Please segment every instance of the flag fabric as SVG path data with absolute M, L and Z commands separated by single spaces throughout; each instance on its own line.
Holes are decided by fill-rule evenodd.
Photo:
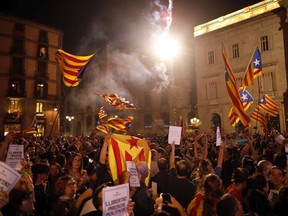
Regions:
M 104 106 L 100 107 L 98 114 L 99 119 L 101 119 L 107 116 L 107 114 L 103 107 Z
M 132 136 L 116 134 L 112 134 L 108 146 L 108 159 L 113 180 L 114 180 L 115 184 L 120 184 L 124 182 L 124 174 L 126 170 L 126 161 L 132 161 L 136 164 L 141 161 L 146 162 L 150 170 L 151 157 L 151 153 L 149 145 L 147 140 Z M 149 181 L 149 175 L 146 181 L 147 185 Z
M 240 87 L 239 92 L 241 99 L 244 111 L 245 111 L 251 106 L 254 101 L 254 99 L 250 93 L 247 90 Z M 240 119 L 234 111 L 234 108 L 232 107 L 228 115 L 229 121 L 232 126 L 234 126 L 238 123 Z
M 256 106 L 256 107 L 250 116 L 250 118 L 256 121 L 257 122 L 259 122 L 260 126 L 265 130 L 267 126 L 268 122 L 267 118 L 265 116 L 260 110 L 258 106 Z
M 187 129 L 187 126 L 183 119 L 183 118 L 180 114 L 179 116 L 179 124 L 178 122 L 179 127 L 182 127 L 181 133 L 182 137 L 184 137 L 186 133 Z
M 123 131 L 127 132 L 131 126 L 132 122 L 134 118 L 133 116 L 129 116 L 125 119 L 119 118 L 111 118 L 107 120 L 109 121 L 103 122 L 99 119 L 98 120 L 96 128 L 106 134 L 108 134 L 110 130 L 109 128 L 112 128 L 117 131 Z
M 33 134 L 38 133 L 38 131 L 37 124 L 38 126 L 37 120 L 35 115 L 30 126 L 28 126 L 30 127 L 24 130 L 23 131 L 24 134 Z
M 259 47 L 257 47 L 253 54 L 245 72 L 242 83 L 242 87 L 244 88 L 247 86 L 253 85 L 254 81 L 254 79 L 262 74 L 262 60 L 260 52 L 258 48 Z
M 273 100 L 267 95 L 265 93 L 259 103 L 259 108 L 266 112 L 272 116 L 276 117 L 280 111 L 280 106 Z
M 106 102 L 112 106 L 116 107 L 116 109 L 120 110 L 127 109 L 125 110 L 134 109 L 138 109 L 138 107 L 131 103 L 127 100 L 124 98 L 120 97 L 116 94 L 112 93 L 113 94 L 103 94 L 95 93 L 99 96 L 100 96 L 105 99 Z
M 238 116 L 244 127 L 248 127 L 250 123 L 250 119 L 248 115 L 245 112 L 243 106 L 238 89 L 236 85 L 236 80 L 233 73 L 232 69 L 228 61 L 223 46 L 222 54 L 224 62 L 225 68 L 225 78 L 227 90 L 232 104 L 232 106 L 235 112 Z
M 134 118 L 133 116 L 129 116 L 125 119 L 119 118 L 114 118 L 108 119 L 107 123 L 106 124 L 107 126 L 116 130 L 122 130 L 127 131 L 131 126 L 131 124 Z
M 90 61 L 91 61 L 95 54 L 90 55 L 86 56 L 78 56 L 70 54 L 66 52 L 61 49 L 59 49 L 56 53 L 56 60 L 60 66 L 61 69 L 63 73 L 63 81 L 65 85 L 69 87 L 73 87 L 77 86 L 80 82 L 87 67 Z

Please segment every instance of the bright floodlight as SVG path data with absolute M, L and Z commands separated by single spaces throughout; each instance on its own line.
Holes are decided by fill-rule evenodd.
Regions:
M 172 38 L 167 35 L 163 35 L 159 37 L 155 44 L 155 52 L 160 58 L 165 59 L 169 59 L 174 58 L 177 54 L 179 50 L 179 45 L 176 40 Z

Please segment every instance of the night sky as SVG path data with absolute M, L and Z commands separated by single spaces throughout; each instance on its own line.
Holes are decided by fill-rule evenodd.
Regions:
M 87 53 L 95 52 L 94 41 L 97 40 L 106 41 L 109 45 L 120 49 L 124 47 L 127 49 L 140 50 L 146 46 L 145 40 L 148 38 L 150 33 L 155 30 L 154 28 L 165 25 L 163 21 L 157 19 L 153 14 L 162 10 L 168 6 L 168 0 L 45 0 L 1 0 L 0 3 L 1 12 L 35 21 L 61 29 L 64 33 L 63 45 L 63 49 L 69 52 L 76 53 L 82 52 Z M 170 30 L 171 33 L 186 40 L 192 37 L 193 33 L 193 27 L 198 24 L 205 22 L 249 5 L 259 2 L 259 0 L 206 0 L 202 1 L 196 0 L 173 0 L 173 21 Z M 165 13 L 161 13 L 161 17 L 165 16 Z

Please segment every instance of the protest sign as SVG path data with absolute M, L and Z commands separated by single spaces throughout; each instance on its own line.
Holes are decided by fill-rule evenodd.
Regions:
M 24 146 L 22 145 L 10 144 L 8 150 L 7 155 L 5 163 L 9 165 L 11 167 L 17 170 L 20 170 L 21 168 L 21 161 L 24 157 Z
M 126 161 L 126 164 L 127 170 L 130 174 L 129 183 L 131 187 L 140 187 L 140 181 L 139 183 L 138 173 L 134 162 L 132 161 Z
M 222 142 L 220 130 L 219 126 L 217 126 L 216 135 L 216 146 L 220 146 Z
M 174 142 L 176 145 L 180 145 L 181 137 L 181 135 L 182 127 L 173 126 L 169 126 L 169 132 L 168 139 L 168 143 L 171 144 Z
M 14 186 L 21 177 L 21 175 L 14 169 L 9 166 L 3 162 L 0 161 L 0 190 L 3 189 L 1 190 L 5 191 L 9 193 L 9 192 Z
M 103 196 L 102 195 L 103 203 L 103 216 L 122 216 L 126 214 L 129 198 L 129 185 L 128 183 L 126 184 L 121 184 L 116 186 L 104 188 L 102 192 Z

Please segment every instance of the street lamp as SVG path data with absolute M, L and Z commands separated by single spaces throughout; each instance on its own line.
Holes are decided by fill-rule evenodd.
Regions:
M 72 121 L 74 118 L 74 116 L 66 116 L 66 118 L 68 121 Z
M 197 129 L 202 123 L 201 120 L 195 117 L 191 119 L 190 118 L 190 122 L 193 129 Z

